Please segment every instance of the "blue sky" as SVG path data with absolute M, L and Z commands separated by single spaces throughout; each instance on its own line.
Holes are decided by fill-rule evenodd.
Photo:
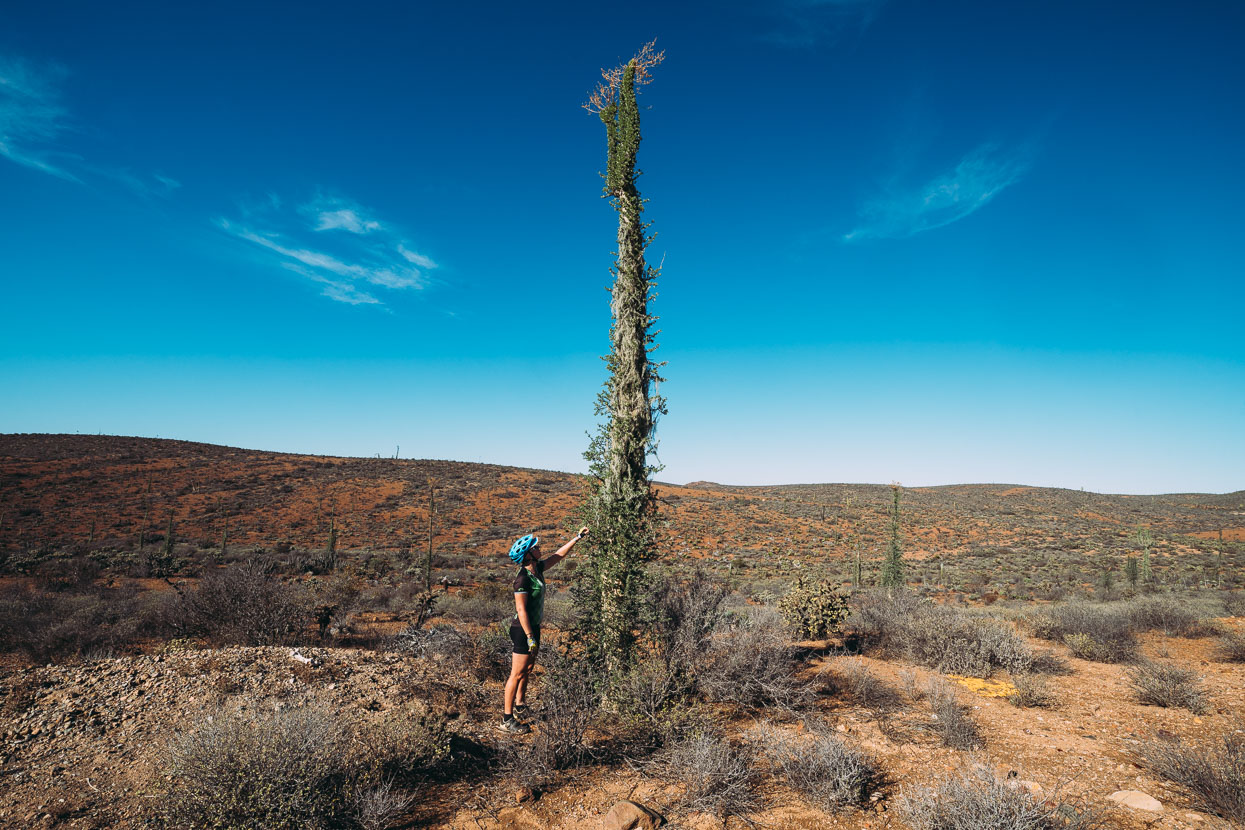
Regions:
M 940 2 L 849 0 L 634 4 L 621 16 L 602 4 L 49 3 L 7 6 L 0 27 L 0 271 L 7 313 L 0 334 L 0 431 L 141 434 L 294 452 L 445 458 L 580 471 L 606 344 L 614 214 L 600 196 L 604 130 L 580 105 L 598 74 L 655 36 L 668 57 L 643 95 L 642 189 L 656 236 L 648 254 L 665 265 L 656 302 L 670 411 L 660 424 L 662 479 L 746 484 L 897 480 L 909 485 L 1003 481 L 1136 494 L 1245 488 L 1245 288 L 1245 59 L 1245 8 L 1238 3 Z

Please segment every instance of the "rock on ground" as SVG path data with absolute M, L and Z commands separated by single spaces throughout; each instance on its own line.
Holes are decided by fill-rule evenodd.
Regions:
M 1114 792 L 1108 796 L 1109 799 L 1127 807 L 1155 812 L 1162 812 L 1164 808 L 1160 801 L 1145 793 L 1134 789 Z
M 655 830 L 666 821 L 662 816 L 653 810 L 635 802 L 624 800 L 615 804 L 606 816 L 603 822 L 603 830 Z

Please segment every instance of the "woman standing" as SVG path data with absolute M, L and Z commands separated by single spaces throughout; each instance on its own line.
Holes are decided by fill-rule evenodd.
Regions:
M 553 555 L 540 559 L 540 537 L 530 534 L 516 541 L 509 552 L 510 559 L 522 567 L 514 581 L 514 593 L 516 612 L 510 627 L 510 634 L 513 645 L 512 670 L 504 690 L 504 716 L 498 730 L 513 734 L 524 734 L 531 730 L 515 716 L 526 714 L 526 693 L 529 676 L 539 650 L 545 586 L 543 573 L 566 557 L 577 542 L 587 535 L 589 528 L 585 526 Z

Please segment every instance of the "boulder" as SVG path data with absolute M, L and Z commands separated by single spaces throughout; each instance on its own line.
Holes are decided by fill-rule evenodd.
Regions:
M 1109 799 L 1127 807 L 1154 812 L 1162 812 L 1164 808 L 1160 801 L 1143 792 L 1134 790 L 1124 790 L 1115 792 L 1108 796 Z
M 665 818 L 652 809 L 632 801 L 624 800 L 615 804 L 603 820 L 603 830 L 655 830 L 665 823 Z

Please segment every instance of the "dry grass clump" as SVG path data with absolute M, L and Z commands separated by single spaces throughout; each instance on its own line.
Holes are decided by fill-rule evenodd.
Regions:
M 1154 741 L 1142 744 L 1136 754 L 1143 764 L 1161 776 L 1187 790 L 1199 808 L 1236 822 L 1245 822 L 1245 739 L 1235 735 L 1224 736 L 1222 748 L 1198 747 L 1169 741 Z
M 858 659 L 848 661 L 844 670 L 837 673 L 838 685 L 848 697 L 858 704 L 876 714 L 882 715 L 891 713 L 903 707 L 903 697 L 895 688 L 882 680 L 873 673 Z
M 796 677 L 799 664 L 795 650 L 788 640 L 781 621 L 775 612 L 767 608 L 754 609 L 750 608 L 728 627 L 720 627 L 711 641 L 706 661 L 696 677 L 696 686 L 710 701 L 735 704 L 745 708 L 776 707 L 793 710 L 814 699 L 812 686 Z
M 511 779 L 534 789 L 546 787 L 558 771 L 577 767 L 590 757 L 591 750 L 587 732 L 598 719 L 601 709 L 596 689 L 596 681 L 586 661 L 571 659 L 550 643 L 548 656 L 543 658 L 544 666 L 540 699 L 535 711 L 537 726 L 530 743 L 512 741 L 506 744 L 503 765 Z
M 926 689 L 925 699 L 928 706 L 930 718 L 924 727 L 938 736 L 945 747 L 961 750 L 969 750 L 979 748 L 984 745 L 984 740 L 977 725 L 970 716 L 968 707 L 960 703 L 955 692 L 949 684 L 936 678 L 932 678 Z
M 1035 636 L 1065 644 L 1076 657 L 1101 662 L 1116 663 L 1133 661 L 1137 653 L 1136 633 L 1158 631 L 1168 636 L 1195 636 L 1207 632 L 1206 620 L 1192 604 L 1170 596 L 1150 595 L 1122 602 L 1092 603 L 1080 601 L 1050 606 L 1028 616 L 1028 622 Z
M 1028 708 L 1042 708 L 1056 706 L 1057 700 L 1051 690 L 1047 679 L 1040 675 L 1029 673 L 1024 673 L 1012 676 L 1012 683 L 1016 690 L 1013 694 L 1008 697 L 1008 701 L 1017 707 Z
M 108 588 L 90 585 L 81 586 L 76 583 L 70 584 L 53 583 L 54 591 L 13 584 L 0 588 L 0 651 L 21 651 L 35 661 L 44 662 L 79 656 L 90 658 L 109 655 L 117 650 L 129 647 L 142 638 L 161 634 L 158 616 L 151 598 L 142 598 L 133 590 Z
M 879 766 L 866 754 L 847 745 L 823 723 L 809 723 L 809 738 L 786 735 L 773 728 L 762 730 L 762 752 L 779 773 L 814 806 L 827 812 L 867 802 L 871 792 L 885 783 L 885 778 Z
M 414 800 L 412 796 L 395 790 L 392 779 L 385 779 L 373 787 L 356 791 L 352 799 L 353 812 L 359 826 L 364 830 L 387 830 L 410 808 Z
M 194 730 L 175 737 L 168 746 L 165 756 L 170 779 L 164 803 L 165 816 L 173 826 L 196 828 L 272 828 L 278 830 L 327 826 L 345 819 L 349 812 L 350 782 L 356 772 L 349 758 L 350 734 L 335 715 L 317 710 L 289 710 L 252 719 L 235 716 L 222 716 L 210 719 Z
M 1168 595 L 1150 595 L 1137 598 L 1125 604 L 1125 609 L 1135 631 L 1159 631 L 1168 636 L 1194 636 L 1205 631 L 1205 620 L 1190 602 Z
M 912 830 L 1064 830 L 1097 826 L 1092 815 L 1080 814 L 1067 805 L 1051 808 L 1020 788 L 1013 788 L 983 768 L 975 768 L 956 777 L 902 796 L 899 802 L 900 815 Z
M 759 802 L 758 792 L 759 776 L 755 767 L 755 750 L 749 743 L 733 744 L 717 729 L 704 729 L 688 735 L 665 751 L 660 761 L 667 779 L 680 783 L 684 789 L 682 802 L 685 807 L 722 816 L 745 815 L 755 810 Z
M 1141 660 L 1127 671 L 1127 680 L 1141 703 L 1167 707 L 1185 708 L 1197 714 L 1205 713 L 1207 706 L 1204 692 L 1200 687 L 1198 677 L 1195 672 L 1174 665 L 1145 660 Z
M 312 599 L 300 586 L 285 582 L 261 564 L 252 562 L 206 572 L 198 585 L 171 598 L 163 610 L 164 619 L 169 629 L 181 637 L 205 637 L 219 644 L 258 645 L 288 644 L 296 641 L 313 620 Z
M 888 655 L 906 659 L 942 672 L 987 678 L 999 669 L 1014 673 L 1032 670 L 1035 656 L 1026 642 L 1004 621 L 969 615 L 957 609 L 923 600 L 906 591 L 858 593 L 849 627 L 859 635 L 867 648 L 875 648 Z
M 444 761 L 449 756 L 449 734 L 441 720 L 425 716 L 357 729 L 334 712 L 312 708 L 283 710 L 248 716 L 238 713 L 214 715 L 191 730 L 174 736 L 163 749 L 163 818 L 170 826 L 218 830 L 322 828 L 360 824 L 366 827 L 385 827 L 410 806 L 411 798 L 394 790 L 395 782 L 410 781 Z
M 1090 604 L 1083 601 L 1045 607 L 1026 618 L 1034 636 L 1065 644 L 1076 657 L 1099 662 L 1115 663 L 1131 661 L 1136 656 L 1137 644 L 1131 616 L 1120 605 Z
M 1216 658 L 1223 662 L 1245 662 L 1245 633 L 1233 632 L 1219 638 L 1216 650 Z

